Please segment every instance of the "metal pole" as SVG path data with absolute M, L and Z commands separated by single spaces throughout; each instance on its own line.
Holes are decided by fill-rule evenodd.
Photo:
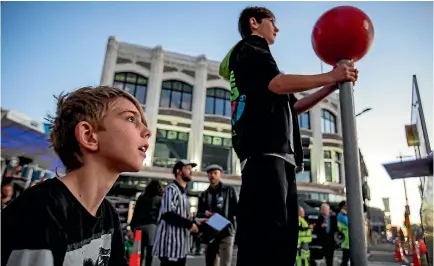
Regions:
M 340 93 L 339 93 L 341 112 L 342 127 L 344 158 L 347 198 L 348 208 L 349 230 L 350 249 L 351 259 L 351 264 L 357 266 L 368 266 L 366 242 L 365 237 L 364 217 L 362 201 L 361 180 L 360 166 L 357 134 L 356 127 L 356 120 L 355 116 L 353 87 L 351 82 L 348 82 L 339 84 Z M 337 63 L 342 64 L 349 63 L 349 60 L 342 60 Z
M 405 197 L 405 203 L 406 201 L 404 217 L 405 219 L 404 221 L 407 228 L 407 235 L 408 245 L 411 250 L 413 250 L 413 240 L 414 242 L 413 234 L 411 226 L 410 217 L 410 210 L 407 191 L 406 182 L 405 178 L 404 177 L 403 181 Z M 400 160 L 400 162 L 403 162 L 403 158 L 408 158 L 412 156 L 402 156 L 402 154 L 398 157 Z
M 418 104 L 418 108 L 421 124 L 424 140 L 426 151 L 427 155 L 432 151 L 430 145 L 427 129 L 424 113 L 423 111 L 421 99 L 418 85 L 416 75 L 413 75 L 413 82 L 414 84 L 417 97 Z

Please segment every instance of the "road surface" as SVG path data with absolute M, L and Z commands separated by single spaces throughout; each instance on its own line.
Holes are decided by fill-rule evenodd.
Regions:
M 389 251 L 378 251 L 372 250 L 369 259 L 369 266 L 400 266 L 400 263 L 395 262 L 394 257 L 394 253 Z M 189 256 L 187 260 L 187 266 L 205 266 L 204 256 Z M 342 251 L 335 251 L 335 258 L 334 265 L 339 266 L 341 261 Z M 234 250 L 234 254 L 232 264 L 234 266 L 236 265 L 236 250 Z M 158 259 L 155 259 L 153 265 L 154 266 L 159 266 L 160 264 Z M 325 266 L 325 261 L 318 261 L 317 264 L 319 266 Z

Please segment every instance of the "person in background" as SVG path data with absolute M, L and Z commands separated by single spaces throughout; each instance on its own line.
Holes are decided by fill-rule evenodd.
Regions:
M 1 191 L 1 208 L 2 210 L 12 201 L 14 192 L 14 188 L 13 183 L 7 183 L 3 185 Z
M 231 265 L 235 231 L 236 231 L 236 213 L 238 202 L 235 190 L 232 186 L 228 186 L 221 182 L 221 176 L 224 169 L 220 166 L 215 164 L 207 167 L 206 170 L 210 182 L 210 186 L 206 190 L 201 193 L 198 204 L 198 217 L 211 217 L 214 213 L 218 213 L 230 221 L 231 225 L 226 229 L 219 233 L 207 246 L 205 254 L 206 266 L 215 266 L 219 265 L 224 266 L 229 266 Z
M 125 255 L 127 259 L 129 259 L 131 255 L 132 248 L 134 244 L 134 232 L 132 230 L 128 229 L 126 234 L 125 237 Z M 140 261 L 143 262 L 143 260 Z
M 309 266 L 310 262 L 310 252 L 309 245 L 312 241 L 312 231 L 313 225 L 309 225 L 307 221 L 304 219 L 305 215 L 304 209 L 301 207 L 299 207 L 299 226 L 298 245 L 297 249 L 298 248 L 296 260 L 296 265 L 299 266 Z
M 152 180 L 147 186 L 144 193 L 139 196 L 136 202 L 132 219 L 131 220 L 130 225 L 133 231 L 138 229 L 142 231 L 141 250 L 141 261 L 143 265 L 148 266 L 152 266 L 152 251 L 154 240 L 155 235 L 157 228 L 158 218 L 159 212 L 161 205 L 162 194 L 163 190 L 163 186 L 160 181 L 156 180 Z
M 342 201 L 339 205 L 340 211 L 337 217 L 338 227 L 339 231 L 343 236 L 343 240 L 341 243 L 341 248 L 343 253 L 341 266 L 347 266 L 350 259 L 349 239 L 347 210 L 347 206 L 346 201 Z
M 318 240 L 322 248 L 323 253 L 326 261 L 326 266 L 333 266 L 334 255 L 335 245 L 336 245 L 335 241 L 334 236 L 337 231 L 337 226 L 336 217 L 330 213 L 330 207 L 327 203 L 323 203 L 320 208 L 321 210 L 321 214 L 319 217 L 315 226 L 315 232 L 318 238 Z
M 187 193 L 187 185 L 192 179 L 193 168 L 198 164 L 184 160 L 180 160 L 173 167 L 172 172 L 175 178 L 174 182 L 166 186 L 163 194 L 159 217 L 158 225 L 153 250 L 153 255 L 159 257 L 161 262 L 160 266 L 185 266 L 189 250 L 190 238 L 190 233 L 198 233 L 198 227 L 205 219 L 193 219 L 190 213 L 190 205 Z

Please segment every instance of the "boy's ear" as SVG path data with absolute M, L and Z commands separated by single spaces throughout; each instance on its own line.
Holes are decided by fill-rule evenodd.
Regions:
M 97 151 L 98 149 L 98 136 L 96 131 L 90 123 L 86 121 L 81 121 L 76 125 L 74 133 L 78 143 L 80 147 L 84 148 L 91 151 Z

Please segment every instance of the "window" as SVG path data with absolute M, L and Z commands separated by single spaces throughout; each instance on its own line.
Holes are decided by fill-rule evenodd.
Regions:
M 342 164 L 342 158 L 341 153 L 337 152 L 335 152 L 334 164 L 334 168 L 335 182 L 338 183 L 342 183 L 342 168 L 341 170 Z
M 153 160 L 153 166 L 169 168 L 173 167 L 176 162 L 181 159 L 185 159 L 187 157 L 188 141 L 189 134 L 185 132 L 180 132 L 169 130 L 157 129 L 156 142 L 155 150 Z
M 206 114 L 209 114 L 225 116 L 231 117 L 231 105 L 230 98 L 231 94 L 228 90 L 220 88 L 209 88 L 208 90 L 207 88 L 206 105 L 206 111 L 205 109 Z
M 336 122 L 336 116 L 331 113 L 330 111 L 323 109 L 321 111 L 321 127 L 322 133 L 336 134 L 337 133 Z
M 204 169 L 208 166 L 214 164 L 218 164 L 223 168 L 224 172 L 228 174 L 232 174 L 232 142 L 231 138 L 223 138 L 221 137 L 204 135 L 203 141 L 202 164 L 202 169 Z
M 332 163 L 330 162 L 326 162 L 324 163 L 325 165 L 325 172 L 326 182 L 331 182 L 329 183 L 333 182 L 332 165 Z
M 308 112 L 306 112 L 298 116 L 299 126 L 300 128 L 309 129 L 310 129 L 310 113 Z
M 339 152 L 334 151 L 330 150 L 324 150 L 324 159 L 326 182 L 342 183 L 342 154 Z
M 148 79 L 140 75 L 133 73 L 122 72 L 115 74 L 113 86 L 117 88 L 122 89 L 128 92 L 134 96 L 140 103 L 144 105 L 146 101 L 147 91 Z
M 181 81 L 173 80 L 169 80 L 167 81 L 163 81 L 162 86 L 160 101 L 160 107 L 179 109 L 184 110 L 191 111 L 192 105 L 192 93 L 193 87 L 190 85 Z
M 296 181 L 299 182 L 303 183 L 307 183 L 311 182 L 311 172 L 310 159 L 311 161 L 310 149 L 303 149 L 303 155 L 304 171 L 296 174 Z

